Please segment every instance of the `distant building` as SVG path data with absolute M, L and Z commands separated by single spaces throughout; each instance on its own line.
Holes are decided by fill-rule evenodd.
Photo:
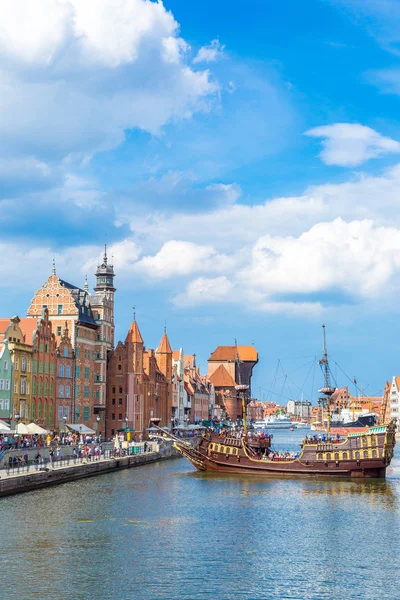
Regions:
M 400 376 L 393 376 L 390 391 L 390 413 L 391 419 L 394 419 L 398 425 L 400 422 Z
M 31 344 L 25 343 L 24 335 L 20 325 L 20 318 L 16 316 L 9 320 L 11 321 L 5 332 L 4 339 L 8 339 L 8 345 L 10 352 L 13 369 L 12 392 L 11 402 L 12 406 L 11 415 L 11 419 L 15 421 L 16 417 L 23 423 L 29 423 L 31 415 L 31 396 L 32 374 L 32 357 L 33 349 Z
M 237 393 L 236 386 L 241 385 L 249 386 L 244 395 L 248 401 L 251 397 L 251 378 L 253 369 L 258 361 L 258 354 L 256 349 L 252 346 L 218 346 L 208 360 L 208 371 L 207 378 L 213 385 L 215 389 L 216 400 L 227 417 L 235 421 L 242 418 L 242 407 Z
M 312 410 L 312 406 L 311 402 L 303 400 L 297 401 L 289 400 L 287 404 L 287 413 L 297 419 L 302 420 L 308 420 L 311 418 Z

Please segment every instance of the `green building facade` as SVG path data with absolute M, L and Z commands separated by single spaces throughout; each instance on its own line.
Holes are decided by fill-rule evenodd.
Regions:
M 12 385 L 12 369 L 11 354 L 8 345 L 8 341 L 5 339 L 0 353 L 0 419 L 10 420 Z

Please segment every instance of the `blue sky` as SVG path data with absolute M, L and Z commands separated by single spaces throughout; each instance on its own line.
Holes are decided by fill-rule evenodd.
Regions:
M 385 380 L 399 373 L 397 339 L 400 257 L 399 191 L 400 187 L 400 4 L 399 0 L 211 1 L 166 0 L 164 4 L 141 0 L 42 0 L 34 8 L 29 0 L 5 0 L 0 9 L 3 32 L 0 53 L 0 243 L 3 257 L 2 316 L 24 315 L 33 294 L 49 275 L 54 253 L 59 275 L 82 286 L 86 272 L 92 285 L 95 266 L 105 240 L 114 256 L 117 289 L 116 302 L 117 339 L 126 337 L 134 304 L 146 346 L 156 348 L 166 319 L 172 346 L 196 354 L 204 372 L 208 356 L 217 344 L 256 344 L 261 360 L 254 373 L 254 391 L 264 397 L 280 399 L 269 391 L 278 360 L 292 382 L 281 394 L 316 398 L 318 379 L 304 381 L 321 350 L 321 324 L 326 322 L 331 355 L 351 379 L 355 376 L 369 394 L 381 390 Z M 338 386 L 350 382 L 336 366 Z

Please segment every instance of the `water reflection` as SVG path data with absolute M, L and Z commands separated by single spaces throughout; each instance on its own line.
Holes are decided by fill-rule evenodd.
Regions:
M 66 600 L 134 600 L 281 599 L 285 598 L 319 600 L 362 598 L 375 600 L 377 593 L 390 600 L 398 598 L 397 573 L 400 556 L 400 467 L 395 460 L 390 480 L 378 481 L 259 478 L 252 476 L 199 475 L 182 459 L 91 479 L 1 500 L 0 537 L 9 543 L 3 546 L 0 586 L 1 598 L 25 600 L 59 598 Z

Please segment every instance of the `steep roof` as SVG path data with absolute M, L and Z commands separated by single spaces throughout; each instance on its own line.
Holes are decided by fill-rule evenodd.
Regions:
M 10 318 L 0 318 L 0 333 L 3 333 L 3 335 L 10 324 Z
M 172 354 L 172 350 L 169 341 L 168 337 L 166 333 L 164 333 L 162 337 L 158 348 L 156 352 L 160 354 L 161 353 L 165 354 L 170 353 Z
M 19 325 L 21 329 L 24 336 L 24 340 L 26 344 L 33 345 L 33 333 L 37 330 L 38 326 L 38 320 L 34 318 L 25 317 L 20 319 Z
M 399 376 L 395 376 L 396 385 L 398 390 L 399 392 L 400 390 L 400 378 Z
M 237 357 L 237 353 L 240 361 L 245 361 L 258 362 L 258 353 L 256 349 L 252 346 L 218 346 L 214 352 L 213 352 L 208 360 L 211 361 L 234 361 Z
M 180 351 L 174 351 L 173 350 L 172 355 L 173 360 L 178 361 L 179 361 L 180 357 Z
M 70 290 L 73 299 L 76 307 L 79 311 L 78 320 L 83 323 L 97 327 L 99 326 L 95 319 L 89 301 L 89 296 L 88 292 L 61 279 L 59 279 L 60 284 L 64 287 Z
M 136 321 L 132 321 L 132 322 L 126 338 L 125 343 L 129 342 L 136 343 L 143 343 L 143 339 Z
M 232 377 L 223 365 L 220 365 L 213 374 L 209 377 L 209 381 L 216 387 L 235 387 L 236 383 Z

